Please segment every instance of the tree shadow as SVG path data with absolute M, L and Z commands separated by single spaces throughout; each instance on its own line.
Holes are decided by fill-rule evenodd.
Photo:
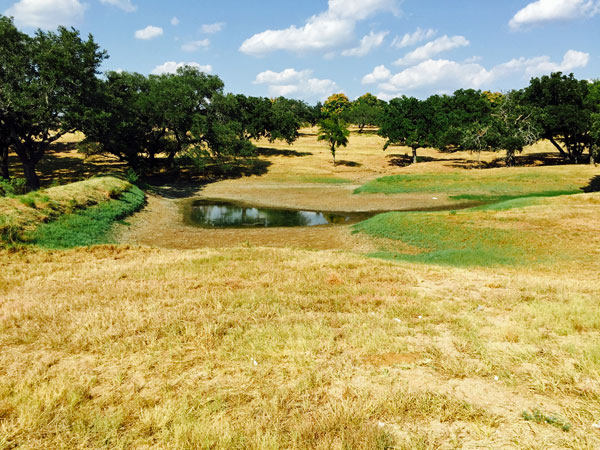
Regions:
M 412 155 L 392 154 L 388 156 L 390 166 L 405 167 L 413 164 L 413 159 Z M 436 158 L 424 156 L 418 156 L 418 162 L 424 162 L 447 161 L 459 161 L 459 159 L 454 159 Z
M 354 161 L 340 160 L 339 160 L 335 162 L 335 166 L 357 167 L 361 167 L 363 165 L 359 163 Z
M 257 148 L 255 153 L 259 156 L 274 156 L 297 157 L 310 156 L 314 154 L 310 152 L 300 152 L 292 150 L 288 150 L 268 148 Z
M 533 154 L 519 155 L 515 155 L 515 166 L 526 167 L 549 166 L 566 165 L 573 164 L 559 154 L 551 153 L 531 153 Z M 451 165 L 454 167 L 468 169 L 472 169 L 479 168 L 486 169 L 506 167 L 506 162 L 504 157 L 500 157 L 490 161 L 458 160 Z
M 147 184 L 147 189 L 156 194 L 169 198 L 183 198 L 194 196 L 208 184 L 229 179 L 237 179 L 250 176 L 260 176 L 268 172 L 271 162 L 253 158 L 237 159 L 224 162 L 208 161 L 201 172 L 190 166 L 186 166 L 147 175 L 141 178 L 143 182 Z
M 99 174 L 112 173 L 125 173 L 127 169 L 126 164 L 119 161 L 115 158 L 100 156 L 96 156 L 85 158 L 77 152 L 75 143 L 54 143 L 46 153 L 36 168 L 42 188 L 57 184 L 67 184 L 83 180 Z M 9 154 L 9 168 L 11 177 L 16 178 L 23 178 L 23 167 L 18 157 L 14 154 Z
M 582 188 L 583 191 L 587 193 L 598 192 L 600 192 L 600 176 L 594 176 L 590 181 L 588 185 Z

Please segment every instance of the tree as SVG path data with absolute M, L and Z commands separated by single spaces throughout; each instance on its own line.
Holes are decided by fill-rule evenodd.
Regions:
M 14 107 L 14 91 L 18 90 L 19 79 L 23 76 L 23 69 L 26 65 L 27 47 L 30 39 L 26 34 L 19 32 L 13 24 L 12 20 L 0 15 L 0 170 L 0 176 L 5 179 L 9 179 L 8 155 L 11 144 L 10 138 L 12 123 L 16 118 Z
M 320 141 L 328 141 L 333 160 L 333 164 L 336 165 L 335 157 L 336 149 L 341 146 L 346 147 L 349 141 L 349 137 L 350 133 L 345 123 L 338 117 L 330 117 L 322 120 L 319 124 L 318 137 L 316 138 Z
M 356 124 L 359 128 L 359 133 L 363 132 L 365 126 L 374 126 L 378 124 L 380 116 L 382 112 L 383 102 L 376 97 L 369 93 L 367 93 L 356 99 L 352 104 L 348 114 L 347 113 L 350 122 Z
M 525 146 L 533 144 L 539 139 L 540 133 L 533 118 L 533 112 L 522 104 L 522 91 L 511 91 L 496 100 L 490 118 L 483 123 L 476 122 L 466 129 L 463 145 L 471 149 L 479 151 L 486 150 L 497 151 L 502 150 L 506 151 L 505 161 L 507 166 L 513 166 L 515 162 L 515 154 L 521 152 Z
M 549 140 L 560 153 L 574 163 L 580 163 L 584 149 L 590 145 L 591 111 L 586 101 L 589 89 L 587 81 L 574 79 L 573 73 L 567 76 L 559 72 L 539 78 L 532 78 L 529 86 L 524 89 L 523 105 L 535 109 L 535 117 L 542 132 L 542 137 Z
M 157 153 L 163 151 L 167 154 L 168 163 L 172 167 L 175 156 L 196 143 L 190 132 L 196 115 L 205 116 L 210 106 L 212 99 L 222 91 L 224 85 L 218 76 L 206 74 L 193 67 L 185 66 L 178 69 L 176 73 L 149 77 L 150 89 L 147 98 L 148 108 L 155 112 L 155 123 L 154 128 L 159 130 L 162 134 L 156 142 L 163 146 L 156 149 Z M 165 135 L 169 138 L 167 142 L 161 141 Z
M 591 116 L 590 143 L 590 164 L 596 164 L 600 159 L 600 80 L 595 80 L 590 83 L 589 90 L 588 104 L 592 112 Z
M 84 143 L 86 153 L 106 153 L 111 154 L 126 162 L 136 170 L 140 168 L 145 153 L 148 136 L 154 132 L 156 124 L 154 118 L 148 119 L 155 114 L 148 107 L 148 103 L 142 98 L 149 92 L 149 83 L 147 78 L 140 74 L 125 72 L 108 72 L 105 79 L 98 86 L 95 92 L 93 106 L 87 110 L 83 122 L 82 130 L 86 136 Z
M 84 42 L 76 30 L 59 27 L 57 32 L 44 32 L 40 30 L 31 38 L 16 30 L 11 19 L 1 17 L 0 22 L 0 52 L 3 62 L 7 64 L 0 74 L 2 89 L 3 126 L 8 133 L 11 144 L 22 163 L 26 180 L 32 190 L 40 187 L 36 167 L 51 144 L 62 136 L 79 128 L 86 108 L 90 101 L 89 93 L 95 91 L 99 65 L 106 55 L 94 41 L 90 34 Z
M 325 118 L 330 118 L 335 116 L 341 118 L 345 117 L 345 114 L 349 111 L 351 107 L 351 103 L 348 98 L 344 93 L 339 93 L 329 96 L 325 102 L 322 108 L 322 113 Z
M 380 125 L 379 135 L 385 138 L 384 151 L 391 145 L 403 145 L 411 148 L 413 156 L 413 163 L 418 163 L 417 153 L 417 149 L 425 147 L 435 146 L 436 140 L 436 130 L 434 118 L 434 104 L 432 100 L 428 100 L 422 101 L 415 98 L 403 96 L 404 97 L 392 99 L 385 108 L 382 117 Z
M 465 135 L 469 133 L 472 128 L 479 126 L 485 126 L 489 123 L 492 106 L 489 95 L 480 91 L 472 89 L 459 89 L 451 96 L 434 96 L 427 100 L 433 101 L 434 111 L 434 117 L 437 122 L 436 128 L 436 140 L 438 148 L 451 148 L 464 149 Z M 491 96 L 495 99 L 497 96 Z
M 146 77 L 140 74 L 123 72 L 109 72 L 100 84 L 95 96 L 94 106 L 88 109 L 84 122 L 83 130 L 86 135 L 86 147 L 94 152 L 113 154 L 136 169 L 142 169 L 146 163 L 152 167 L 155 165 L 155 155 L 166 154 L 168 166 L 173 167 L 176 155 L 199 143 L 199 138 L 190 133 L 195 124 L 208 114 L 213 98 L 222 92 L 223 84 L 218 77 L 205 74 L 192 67 L 183 67 L 178 69 L 177 73 Z

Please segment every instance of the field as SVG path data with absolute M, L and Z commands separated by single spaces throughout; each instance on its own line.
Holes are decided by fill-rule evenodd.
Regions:
M 198 189 L 186 181 L 155 189 L 145 209 L 117 227 L 112 238 L 122 243 L 69 250 L 0 249 L 0 448 L 339 449 L 569 448 L 592 449 L 600 447 L 600 286 L 600 194 L 582 192 L 599 173 L 594 166 L 555 165 L 557 158 L 544 143 L 529 149 L 519 159 L 526 167 L 503 168 L 498 154 L 420 152 L 424 162 L 405 167 L 404 149 L 391 148 L 384 154 L 377 136 L 353 134 L 350 146 L 337 154 L 342 164 L 333 167 L 326 147 L 309 131 L 291 148 L 260 142 L 263 173 L 207 184 Z M 356 226 L 241 231 L 196 229 L 181 223 L 181 210 L 191 194 L 278 206 L 362 211 L 413 210 L 379 215 Z M 73 173 L 91 163 L 64 149 L 48 160 L 58 172 L 62 158 L 70 158 Z

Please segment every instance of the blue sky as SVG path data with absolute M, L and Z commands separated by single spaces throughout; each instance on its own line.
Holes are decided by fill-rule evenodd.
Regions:
M 250 95 L 295 97 L 313 103 L 335 92 L 345 92 L 351 99 L 370 92 L 386 100 L 401 95 L 411 95 L 423 98 L 436 93 L 450 93 L 459 88 L 473 88 L 498 91 L 524 87 L 532 77 L 560 70 L 587 79 L 600 78 L 600 0 L 328 0 L 195 1 L 133 0 L 0 0 L 0 12 L 14 16 L 18 28 L 31 33 L 37 28 L 54 29 L 60 24 L 77 27 L 84 35 L 90 32 L 110 56 L 102 69 L 134 71 L 146 74 L 176 70 L 177 64 L 190 63 L 222 78 L 228 91 Z

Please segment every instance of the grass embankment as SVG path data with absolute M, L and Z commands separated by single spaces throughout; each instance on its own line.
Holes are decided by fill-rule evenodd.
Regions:
M 561 267 L 539 270 L 534 268 L 466 269 L 389 262 L 341 253 L 241 247 L 232 249 L 184 251 L 104 246 L 57 252 L 26 251 L 0 254 L 0 448 L 57 448 L 292 449 L 599 448 L 600 436 L 592 426 L 600 416 L 600 326 L 597 248 L 584 235 L 576 239 L 586 264 L 566 259 Z M 568 432 L 546 421 L 526 420 L 525 410 L 570 426 Z
M 600 194 L 580 194 L 553 198 L 522 198 L 468 210 L 441 212 L 386 213 L 374 217 L 355 226 L 355 230 L 376 237 L 401 241 L 409 247 L 405 252 L 383 249 L 372 256 L 416 262 L 461 266 L 476 266 L 552 264 L 567 260 L 581 260 L 581 244 L 591 245 L 599 243 L 597 221 L 600 210 Z
M 388 194 L 401 194 L 425 192 L 435 194 L 444 194 L 455 200 L 470 200 L 484 202 L 498 202 L 528 196 L 554 196 L 578 193 L 590 182 L 589 171 L 583 170 L 578 167 L 560 166 L 562 167 L 548 167 L 506 168 L 433 173 L 416 173 L 387 176 L 369 182 L 355 190 L 355 194 L 381 193 Z
M 20 196 L 0 198 L 0 237 L 4 244 L 27 243 L 47 248 L 68 248 L 109 242 L 108 233 L 113 222 L 130 214 L 136 210 L 143 204 L 145 196 L 140 189 L 124 180 L 112 177 L 101 177 L 84 181 L 37 191 Z

